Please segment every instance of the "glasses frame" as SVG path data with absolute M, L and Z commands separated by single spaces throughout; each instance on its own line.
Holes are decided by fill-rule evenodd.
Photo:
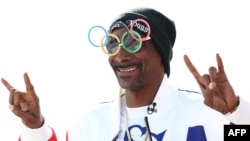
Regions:
M 144 36 L 143 41 L 141 39 L 142 39 L 139 33 L 135 31 L 130 31 L 126 31 L 122 36 L 121 41 L 118 37 L 118 36 L 112 33 L 110 33 L 109 32 L 108 37 L 104 35 L 101 39 L 100 44 L 100 46 L 102 50 L 105 54 L 109 56 L 113 56 L 117 54 L 118 54 L 118 53 L 121 49 L 122 47 L 126 52 L 130 53 L 134 53 L 138 52 L 141 48 L 142 46 L 142 42 L 145 41 L 147 41 L 151 39 L 151 37 L 149 37 L 149 36 L 145 38 Z M 108 44 L 103 44 L 104 39 L 109 37 L 109 36 L 113 37 L 117 42 L 118 43 L 117 48 L 117 50 L 113 53 L 109 53 L 105 50 L 105 46 Z M 132 36 L 133 35 L 137 36 L 136 40 L 135 40 L 133 36 L 133 39 L 136 41 L 140 42 L 139 43 L 139 44 L 135 46 L 140 46 L 135 50 L 129 50 L 127 46 L 126 48 L 125 42 L 129 39 L 126 39 L 126 41 L 124 41 L 125 36 L 129 33 L 130 33 L 132 32 Z

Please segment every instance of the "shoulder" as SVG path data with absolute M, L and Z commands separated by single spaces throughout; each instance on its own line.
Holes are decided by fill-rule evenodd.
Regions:
M 205 110 L 205 111 L 209 110 L 210 112 L 210 108 L 205 105 L 204 102 L 204 98 L 202 94 L 203 93 L 201 93 L 197 91 L 190 90 L 184 89 L 178 89 L 179 94 L 178 94 L 179 96 L 178 97 L 179 105 L 181 105 L 187 109 L 199 111 Z
M 114 101 L 108 101 L 102 102 L 92 106 L 87 109 L 85 109 L 83 114 L 82 114 L 73 121 L 68 130 L 68 131 L 71 135 L 74 134 L 74 135 L 79 132 L 76 131 L 82 131 L 82 132 L 86 131 L 86 132 L 94 130 L 99 126 L 96 125 L 101 125 L 112 118 L 114 115 L 114 110 L 112 110 L 113 108 L 115 105 L 116 100 L 112 100 Z
M 195 101 L 199 102 L 204 100 L 202 93 L 201 93 L 197 91 L 190 90 L 184 89 L 179 88 L 178 90 L 179 96 L 182 100 L 186 100 L 187 102 L 191 102 L 193 103 Z
M 204 104 L 204 98 L 202 94 L 202 93 L 194 91 L 186 90 L 182 90 L 180 89 L 179 91 L 178 104 L 182 112 L 183 116 L 185 116 L 186 120 L 192 121 L 192 123 L 196 124 L 201 123 L 204 121 L 206 121 L 208 123 L 214 123 L 218 124 L 223 123 L 228 123 L 230 122 L 226 120 L 222 114 L 215 110 L 211 108 Z M 215 117 L 218 121 L 214 121 L 214 119 Z M 213 117 L 214 117 L 214 118 L 210 118 Z
M 204 98 L 202 93 L 196 91 L 188 90 L 179 89 L 178 104 L 183 109 L 185 109 L 186 114 L 191 113 L 195 113 L 197 116 L 198 112 L 200 115 L 207 116 L 217 116 L 215 117 L 221 116 L 222 118 L 222 114 L 215 110 L 211 108 L 204 104 Z
M 80 116 L 80 120 L 82 118 L 100 118 L 100 116 L 105 117 L 103 116 L 108 115 L 112 113 L 112 108 L 114 104 L 115 104 L 117 100 L 112 100 L 110 101 L 104 101 L 97 104 L 93 105 L 87 109 L 85 113 L 82 114 L 82 116 Z

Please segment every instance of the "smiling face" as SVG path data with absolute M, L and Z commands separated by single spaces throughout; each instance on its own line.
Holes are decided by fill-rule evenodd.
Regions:
M 149 87 L 151 87 L 151 85 L 158 85 L 158 84 L 155 84 L 159 82 L 159 83 L 159 86 L 164 74 L 164 66 L 162 62 L 161 57 L 151 39 L 147 41 L 143 41 L 141 49 L 138 52 L 134 53 L 130 53 L 121 48 L 118 54 L 109 57 L 109 62 L 115 73 L 118 80 L 120 86 L 123 88 L 131 90 L 138 90 L 142 88 Z M 120 39 L 126 30 L 125 29 L 125 28 L 120 28 L 112 32 L 116 35 L 117 35 Z

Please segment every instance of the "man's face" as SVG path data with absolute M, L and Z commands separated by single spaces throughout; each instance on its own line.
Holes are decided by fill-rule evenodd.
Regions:
M 149 86 L 154 82 L 156 78 L 161 78 L 156 76 L 160 75 L 161 77 L 164 72 L 164 66 L 162 62 L 161 57 L 152 41 L 148 40 L 149 41 L 144 41 L 143 40 L 141 49 L 138 52 L 134 53 L 130 53 L 126 51 L 121 47 L 120 51 L 116 55 L 112 56 L 109 57 L 109 62 L 115 73 L 118 80 L 119 84 L 122 88 L 134 90 Z M 122 36 L 126 30 L 124 29 L 126 28 L 121 28 L 111 32 L 120 38 L 120 40 Z

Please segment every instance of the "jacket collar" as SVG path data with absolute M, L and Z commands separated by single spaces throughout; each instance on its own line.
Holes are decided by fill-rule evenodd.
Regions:
M 178 89 L 175 87 L 170 83 L 169 84 L 169 80 L 166 74 L 165 74 L 163 78 L 162 82 L 156 95 L 153 102 L 157 103 L 156 104 L 156 108 L 158 112 L 164 111 L 165 112 L 169 111 L 172 107 L 175 102 L 176 102 L 178 95 Z M 120 122 L 120 116 L 121 111 L 125 108 L 126 104 L 125 106 L 126 100 L 125 95 L 125 91 L 124 89 L 120 89 L 119 101 L 118 99 L 117 102 L 118 102 L 116 106 L 120 108 L 116 108 L 116 110 L 119 110 L 119 115 L 117 118 L 119 119 L 118 122 Z M 165 110 L 160 110 L 163 109 Z

